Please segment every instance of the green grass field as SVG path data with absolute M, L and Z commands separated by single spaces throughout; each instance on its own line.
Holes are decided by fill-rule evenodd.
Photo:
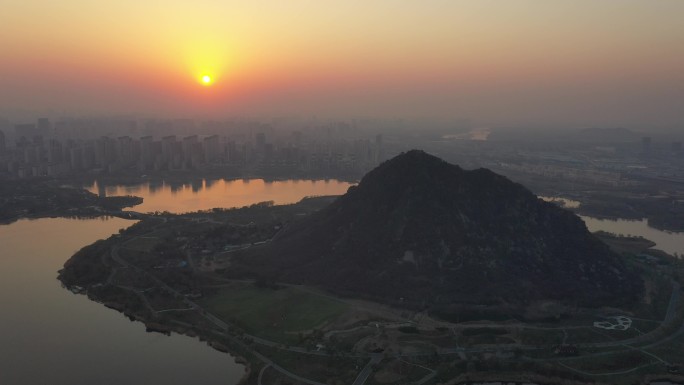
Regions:
M 626 371 L 647 364 L 657 361 L 653 358 L 637 350 L 632 350 L 623 352 L 617 352 L 614 354 L 603 356 L 595 356 L 568 360 L 563 363 L 573 368 L 591 373 L 608 373 Z
M 560 344 L 563 340 L 564 336 L 562 330 L 544 329 L 524 329 L 521 333 L 521 341 L 523 345 L 551 345 Z
M 579 329 L 566 329 L 567 336 L 566 343 L 571 344 L 581 344 L 586 343 L 605 342 L 613 341 L 616 339 L 614 337 L 606 333 L 605 334 L 605 330 L 596 328 L 592 326 L 587 327 Z
M 290 352 L 262 346 L 258 346 L 256 350 L 267 356 L 279 365 L 289 371 L 298 375 L 320 382 L 333 384 L 338 383 L 347 384 L 351 384 L 357 376 L 359 369 L 364 366 L 368 360 L 363 358 L 320 356 Z M 287 383 L 292 383 L 289 377 Z
M 229 322 L 237 324 L 251 334 L 283 343 L 295 343 L 298 338 L 297 333 L 313 329 L 320 326 L 325 322 L 339 316 L 347 310 L 348 305 L 340 301 L 304 291 L 298 288 L 290 287 L 277 290 L 256 287 L 249 285 L 247 286 L 221 289 L 218 293 L 203 300 L 202 305 L 215 315 Z
M 156 245 L 163 241 L 163 239 L 155 237 L 146 236 L 144 237 L 138 237 L 131 240 L 125 243 L 123 247 L 128 249 L 147 252 L 152 250 Z

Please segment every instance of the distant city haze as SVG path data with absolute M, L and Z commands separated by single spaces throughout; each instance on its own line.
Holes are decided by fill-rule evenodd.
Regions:
M 684 1 L 677 0 L 584 0 L 456 1 L 434 0 L 405 2 L 389 1 L 230 1 L 160 2 L 123 0 L 117 2 L 22 0 L 4 0 L 0 28 L 0 117 L 15 121 L 23 117 L 131 114 L 166 117 L 282 116 L 289 115 L 327 117 L 428 117 L 438 119 L 468 118 L 481 125 L 554 127 L 605 126 L 677 128 L 684 124 Z

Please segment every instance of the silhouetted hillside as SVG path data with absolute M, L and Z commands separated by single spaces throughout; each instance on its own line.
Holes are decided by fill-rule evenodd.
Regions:
M 270 244 L 236 259 L 233 272 L 237 274 L 255 274 L 289 282 L 313 284 L 341 293 L 415 305 L 468 303 L 473 304 L 521 304 L 538 299 L 558 299 L 593 305 L 631 300 L 640 290 L 641 282 L 606 245 L 590 234 L 581 220 L 572 213 L 539 199 L 524 187 L 486 169 L 467 171 L 420 151 L 413 150 L 395 157 L 368 173 L 359 184 L 323 210 L 290 226 Z

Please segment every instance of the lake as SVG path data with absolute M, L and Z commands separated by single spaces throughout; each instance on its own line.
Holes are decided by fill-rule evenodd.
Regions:
M 142 323 L 130 321 L 120 313 L 93 302 L 83 295 L 75 295 L 61 287 L 56 273 L 77 250 L 99 239 L 106 238 L 134 222 L 117 218 L 84 220 L 70 219 L 21 220 L 10 225 L 0 225 L 0 305 L 3 309 L 0 325 L 0 384 L 154 384 L 237 384 L 244 373 L 244 366 L 235 363 L 232 356 L 215 351 L 197 339 L 174 334 L 169 337 L 158 333 L 147 333 Z M 351 184 L 335 180 L 321 181 L 293 180 L 268 182 L 260 179 L 203 181 L 199 183 L 176 185 L 146 183 L 132 186 L 88 186 L 88 190 L 104 195 L 138 195 L 146 201 L 132 210 L 182 212 L 202 210 L 218 207 L 237 207 L 265 201 L 273 201 L 280 204 L 295 202 L 306 196 L 344 194 Z M 640 235 L 657 243 L 657 247 L 671 253 L 684 254 L 684 233 L 669 233 L 649 227 L 645 221 L 605 220 L 582 217 L 591 231 L 603 230 L 626 235 Z
M 47 218 L 34 220 L 21 220 L 9 225 L 0 225 L 0 304 L 2 311 L 0 322 L 0 385 L 45 384 L 166 384 L 237 384 L 244 374 L 244 366 L 236 363 L 232 356 L 217 351 L 195 338 L 174 334 L 167 336 L 157 333 L 148 333 L 141 322 L 132 322 L 121 313 L 62 288 L 56 277 L 63 265 L 77 250 L 98 240 L 106 238 L 135 222 L 117 218 L 79 219 Z M 221 207 L 238 207 L 264 201 L 273 201 L 279 204 L 296 202 L 307 196 L 344 194 L 350 185 L 346 182 L 295 180 L 268 182 L 261 180 L 220 180 L 178 185 L 148 183 L 134 186 L 88 186 L 92 192 L 109 195 L 136 195 L 145 198 L 144 203 L 132 209 L 139 211 L 167 211 L 177 213 Z
M 220 179 L 218 180 L 204 180 L 191 184 L 144 183 L 133 185 L 115 185 L 107 186 L 96 183 L 84 187 L 88 190 L 102 196 L 135 195 L 143 198 L 145 202 L 131 209 L 140 212 L 166 211 L 177 213 L 211 209 L 218 207 L 239 207 L 265 201 L 273 201 L 277 204 L 294 203 L 307 196 L 343 195 L 353 183 L 334 180 L 296 180 L 266 181 L 262 179 L 244 180 L 246 179 L 230 180 Z M 645 220 L 638 221 L 630 220 L 604 220 L 586 216 L 582 217 L 590 231 L 606 231 L 618 234 L 640 236 L 654 241 L 659 249 L 672 254 L 684 255 L 684 233 L 675 233 L 663 231 L 650 227 Z M 569 208 L 579 207 L 580 202 L 559 197 L 541 197 L 542 199 L 556 202 Z
M 585 216 L 581 216 L 590 231 L 606 231 L 627 236 L 641 236 L 656 243 L 655 249 L 660 249 L 672 255 L 676 253 L 680 256 L 684 256 L 684 232 L 673 232 L 663 231 L 649 226 L 646 219 L 638 220 L 630 220 L 620 219 L 616 220 L 606 219 L 601 219 Z
M 680 256 L 684 256 L 684 232 L 675 232 L 663 231 L 649 226 L 646 219 L 637 220 L 617 219 L 601 219 L 588 216 L 580 216 L 591 232 L 604 231 L 620 235 L 629 236 L 640 236 L 650 240 L 656 243 L 655 248 L 660 249 L 672 255 L 676 254 Z M 556 203 L 563 207 L 571 209 L 580 207 L 581 202 L 565 198 L 540 196 L 543 200 Z
M 345 193 L 352 183 L 335 180 L 298 180 L 266 181 L 262 179 L 246 179 L 230 180 L 221 179 L 217 180 L 203 180 L 199 182 L 183 184 L 153 183 L 146 183 L 128 186 L 120 185 L 107 186 L 96 183 L 83 187 L 94 193 L 104 196 L 135 195 L 144 198 L 143 203 L 131 209 L 140 212 L 167 211 L 173 213 L 179 213 L 210 209 L 218 207 L 239 207 L 265 201 L 272 201 L 276 204 L 294 203 L 307 196 L 341 195 Z
M 179 335 L 166 336 L 158 333 L 146 333 L 143 323 L 130 321 L 122 314 L 90 300 L 85 295 L 76 295 L 61 287 L 60 282 L 56 279 L 58 270 L 79 249 L 99 239 L 105 238 L 134 223 L 120 218 L 77 220 L 79 219 L 53 219 L 21 220 L 9 225 L 0 225 L 0 304 L 2 311 L 0 322 L 0 384 L 7 385 L 42 384 L 179 384 L 237 384 L 244 373 L 244 366 L 235 363 L 233 357 L 215 350 L 197 339 Z

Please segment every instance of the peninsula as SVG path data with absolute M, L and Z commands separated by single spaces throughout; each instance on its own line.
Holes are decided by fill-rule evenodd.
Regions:
M 382 164 L 342 197 L 307 198 L 296 204 L 276 206 L 267 202 L 237 209 L 219 209 L 179 215 L 159 214 L 142 216 L 139 222 L 111 238 L 83 248 L 68 261 L 58 277 L 66 287 L 144 322 L 150 331 L 177 332 L 205 339 L 215 348 L 242 357 L 250 365 L 245 381 L 252 384 L 453 384 L 492 380 L 518 382 L 627 384 L 658 379 L 682 380 L 679 374 L 684 357 L 684 303 L 681 299 L 684 267 L 681 261 L 665 254 L 650 251 L 651 243 L 620 238 L 609 234 L 591 235 L 575 215 L 537 198 L 525 188 L 487 170 L 465 171 L 421 152 L 410 151 Z

